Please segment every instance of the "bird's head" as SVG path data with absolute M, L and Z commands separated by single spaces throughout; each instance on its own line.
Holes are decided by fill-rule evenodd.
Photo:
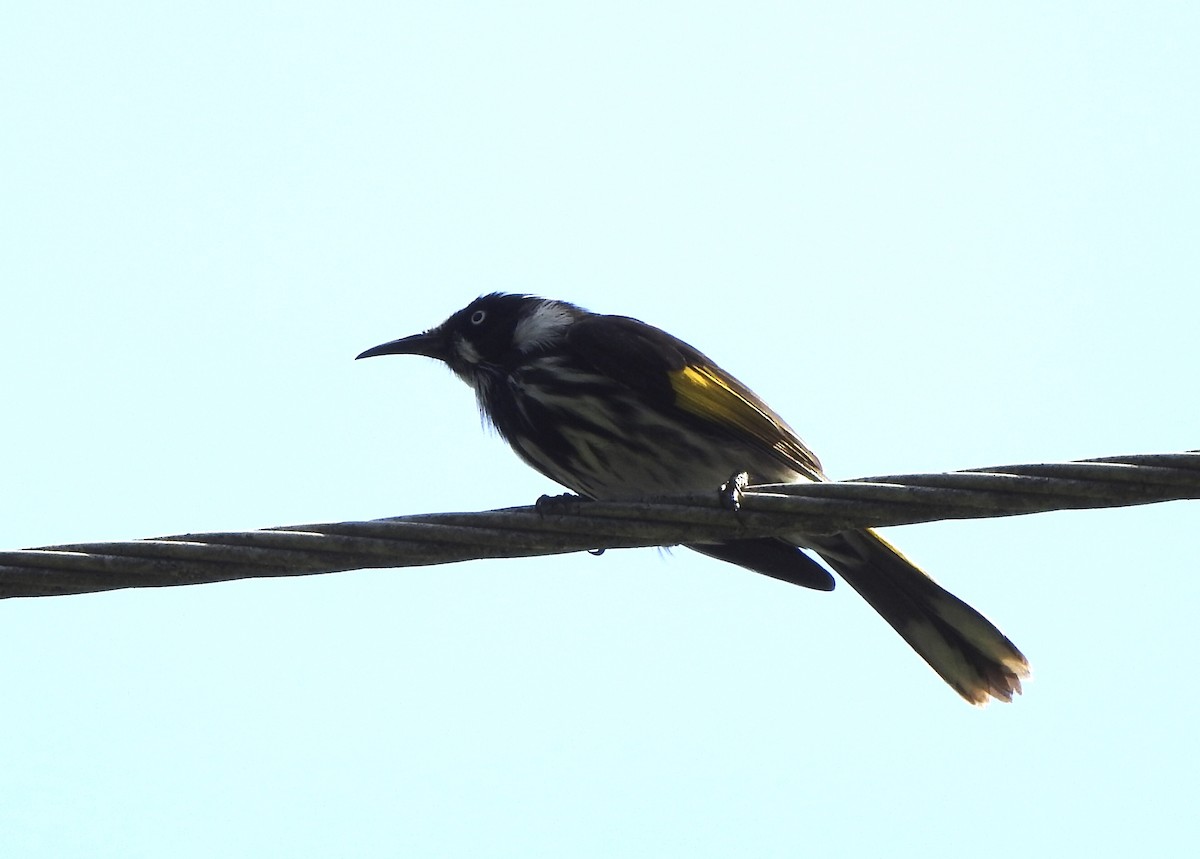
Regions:
M 362 352 L 357 359 L 390 354 L 416 354 L 444 361 L 458 376 L 477 388 L 481 379 L 496 372 L 511 369 L 524 360 L 561 342 L 569 326 L 586 313 L 572 304 L 525 295 L 494 293 L 478 298 L 437 326 L 424 332 L 388 342 Z

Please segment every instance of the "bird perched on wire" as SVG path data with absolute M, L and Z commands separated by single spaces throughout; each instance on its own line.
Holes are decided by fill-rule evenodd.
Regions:
M 826 480 L 819 460 L 788 425 L 752 391 L 696 349 L 664 331 L 632 318 L 591 313 L 570 303 L 524 295 L 494 293 L 480 297 L 436 327 L 365 350 L 358 358 L 411 353 L 441 360 L 473 389 L 482 412 L 525 463 L 576 493 L 596 500 L 627 500 L 648 496 L 716 489 L 737 472 L 747 472 L 753 484 Z M 985 704 L 991 697 L 1009 701 L 1030 669 L 1024 656 L 989 620 L 944 589 L 871 529 L 824 536 L 733 540 L 688 546 L 699 552 L 787 582 L 819 590 L 833 590 L 833 577 L 799 546 L 814 550 L 857 591 L 951 687 L 972 704 Z

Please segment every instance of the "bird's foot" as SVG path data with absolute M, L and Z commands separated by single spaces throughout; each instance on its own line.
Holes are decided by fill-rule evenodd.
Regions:
M 719 502 L 722 508 L 736 512 L 740 510 L 744 490 L 749 484 L 749 476 L 747 472 L 743 471 L 731 475 L 728 481 L 719 488 Z
M 551 514 L 564 514 L 572 511 L 575 505 L 589 501 L 590 499 L 570 493 L 565 493 L 557 495 L 542 495 L 535 503 L 535 511 L 542 515 Z

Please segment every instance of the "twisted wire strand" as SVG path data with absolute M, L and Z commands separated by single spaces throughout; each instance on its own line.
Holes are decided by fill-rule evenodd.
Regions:
M 1200 498 L 1200 450 L 1181 453 L 1106 457 L 1065 463 L 1012 465 L 935 474 L 900 474 L 838 482 L 756 486 L 736 494 L 736 511 L 718 491 L 619 503 L 554 498 L 534 506 L 469 513 L 428 514 L 366 521 L 284 526 L 247 532 L 186 534 L 134 541 L 58 545 L 19 551 L 0 551 L 0 598 L 75 594 L 123 588 L 172 586 L 264 577 L 309 575 L 361 569 L 429 565 L 474 559 L 516 557 L 790 534 L 826 534 L 844 530 L 944 520 L 1006 516 L 1058 510 L 1113 507 Z

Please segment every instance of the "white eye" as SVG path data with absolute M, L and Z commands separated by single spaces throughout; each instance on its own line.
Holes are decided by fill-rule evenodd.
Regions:
M 483 310 L 477 310 L 471 315 L 470 320 L 471 324 L 478 325 L 482 323 L 486 317 L 486 312 Z

